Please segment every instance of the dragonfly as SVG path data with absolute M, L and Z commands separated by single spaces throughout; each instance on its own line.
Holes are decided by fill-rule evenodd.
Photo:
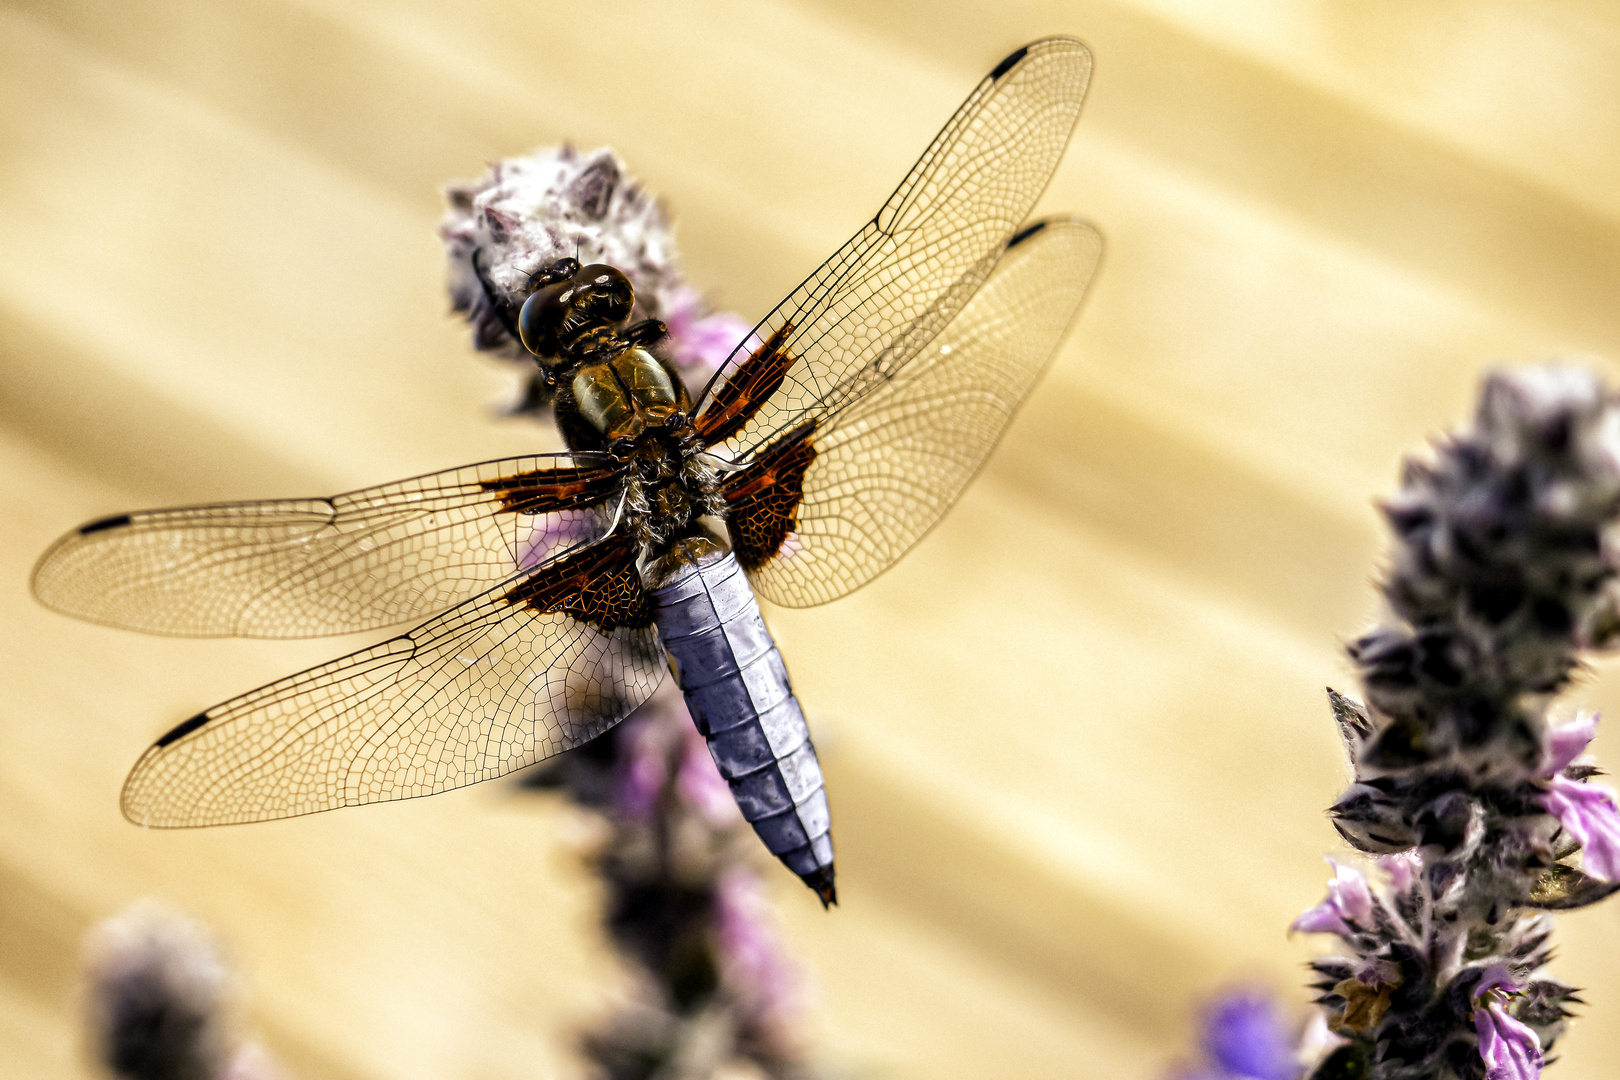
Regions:
M 876 215 L 757 324 L 694 401 L 658 348 L 662 324 L 630 321 L 635 290 L 620 269 L 565 258 L 534 269 L 524 300 L 501 311 L 548 384 L 567 451 L 491 461 L 325 498 L 254 501 L 124 513 L 91 521 L 56 541 L 36 566 L 31 587 L 46 607 L 95 622 L 159 635 L 294 638 L 357 632 L 426 619 L 402 635 L 244 693 L 196 714 L 161 735 L 136 762 L 120 794 L 124 816 L 147 827 L 191 827 L 260 821 L 436 793 L 499 776 L 589 742 L 626 717 L 671 671 L 742 813 L 768 849 L 829 905 L 836 902 L 830 808 L 807 721 L 755 597 L 793 608 L 828 603 L 873 580 L 931 529 L 975 474 L 1049 362 L 1078 309 L 1103 251 L 1097 229 L 1074 217 L 1028 218 L 1064 153 L 1088 86 L 1093 58 L 1080 41 L 1054 36 L 1009 54 L 972 91 Z

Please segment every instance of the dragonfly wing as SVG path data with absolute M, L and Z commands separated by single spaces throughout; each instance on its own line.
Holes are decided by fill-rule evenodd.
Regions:
M 60 539 L 41 559 L 31 581 L 36 597 L 48 607 L 90 621 L 152 633 L 186 636 L 308 637 L 373 629 L 435 614 L 575 545 L 601 538 L 609 522 L 598 504 L 617 493 L 621 468 L 606 455 L 554 454 L 493 461 L 322 499 L 259 501 L 130 513 L 92 522 Z
M 1032 225 L 1013 237 L 985 285 L 925 351 L 903 369 L 822 426 L 808 421 L 773 442 L 725 485 L 733 543 L 759 594 L 784 606 L 811 606 L 843 596 L 887 569 L 937 522 L 982 464 L 1049 361 L 1074 316 L 1101 257 L 1103 238 L 1087 223 L 1072 219 L 1053 219 Z
M 498 776 L 581 744 L 609 728 L 649 696 L 665 671 L 649 604 L 634 566 L 635 547 L 615 536 L 482 594 L 399 637 L 238 696 L 187 720 L 159 739 L 136 763 L 122 793 L 123 812 L 135 823 L 163 827 L 204 826 L 291 817 L 340 807 L 427 795 Z
M 1033 43 L 1008 57 L 985 78 L 953 116 L 875 217 L 770 313 L 713 378 L 694 417 L 695 428 L 711 445 L 724 441 L 727 457 L 744 462 L 782 435 L 808 421 L 824 422 L 897 373 L 955 317 L 989 274 L 1008 239 L 1026 219 L 1056 167 L 1079 114 L 1092 66 L 1090 50 L 1074 39 L 1052 38 Z

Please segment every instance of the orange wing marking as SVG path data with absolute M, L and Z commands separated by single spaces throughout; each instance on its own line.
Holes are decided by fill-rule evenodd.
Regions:
M 623 473 L 622 466 L 611 465 L 550 469 L 519 473 L 496 480 L 483 482 L 480 486 L 499 497 L 503 511 L 533 515 L 589 506 L 610 496 L 616 491 Z
M 786 321 L 757 349 L 729 375 L 694 422 L 694 431 L 710 445 L 723 441 L 738 432 L 781 384 L 796 358 L 785 350 L 785 342 L 794 329 L 794 323 Z
M 511 605 L 522 605 L 540 613 L 563 612 L 606 634 L 619 627 L 643 628 L 653 623 L 653 605 L 642 585 L 636 566 L 636 546 L 628 536 L 618 535 L 556 561 L 514 586 L 503 598 Z
M 812 421 L 792 430 L 767 448 L 748 466 L 731 477 L 722 488 L 729 507 L 727 518 L 736 557 L 746 571 L 755 571 L 779 553 L 790 532 L 796 527 L 796 515 L 802 498 L 805 472 L 818 455 L 813 440 L 816 424 Z

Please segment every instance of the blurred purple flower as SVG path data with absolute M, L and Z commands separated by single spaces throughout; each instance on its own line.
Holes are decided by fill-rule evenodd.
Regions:
M 740 1001 L 748 1003 L 754 1025 L 762 1036 L 771 1041 L 777 1054 L 791 1054 L 792 1022 L 798 1015 L 803 983 L 799 970 L 790 962 L 785 949 L 770 920 L 770 908 L 757 876 L 745 867 L 731 867 L 722 874 L 716 891 L 714 924 L 718 958 L 726 984 Z
M 1544 1063 L 1539 1038 L 1531 1028 L 1507 1014 L 1503 1004 L 1508 996 L 1520 992 L 1503 967 L 1490 967 L 1474 992 L 1475 1006 L 1473 1015 L 1481 1057 L 1487 1067 L 1486 1080 L 1538 1080 Z
M 236 987 L 207 927 L 158 902 L 141 900 L 119 915 L 94 926 L 85 943 L 86 1002 L 92 1042 L 103 1065 L 116 1080 L 278 1080 L 283 1075 L 263 1048 L 241 1040 L 231 1016 Z
M 1550 778 L 1548 790 L 1540 796 L 1541 805 L 1549 813 L 1557 817 L 1565 829 L 1581 844 L 1584 868 L 1587 874 L 1605 881 L 1620 881 L 1620 813 L 1613 790 L 1605 786 L 1579 782 L 1560 775 Z
M 1296 1062 L 1293 1036 L 1279 1008 L 1269 995 L 1251 990 L 1239 990 L 1231 993 L 1216 1002 L 1205 1012 L 1202 1041 L 1205 1052 L 1224 1074 L 1249 1080 L 1291 1080 L 1299 1074 L 1300 1068 Z
M 680 798 L 694 808 L 711 827 L 722 828 L 740 824 L 742 819 L 734 796 L 715 764 L 705 741 L 692 724 L 685 728 L 684 748 L 676 776 L 676 790 Z
M 1371 915 L 1372 897 L 1365 878 L 1358 870 L 1340 864 L 1328 857 L 1327 862 L 1335 869 L 1335 878 L 1328 882 L 1328 894 L 1324 901 L 1302 913 L 1290 927 L 1290 932 L 1350 934 L 1355 930 L 1353 923 L 1363 922 Z
M 638 715 L 624 722 L 616 736 L 621 746 L 618 773 L 615 786 L 615 802 L 618 812 L 630 820 L 643 821 L 651 819 L 656 811 L 659 798 L 668 776 L 668 766 L 661 732 L 656 725 Z
M 1231 989 L 1212 1001 L 1202 1012 L 1200 1023 L 1201 1061 L 1179 1065 L 1167 1080 L 1295 1080 L 1303 1070 L 1296 1030 L 1268 992 L 1253 988 Z
M 668 330 L 668 356 L 680 368 L 689 384 L 712 375 L 753 330 L 753 324 L 730 312 L 707 313 L 707 307 L 697 290 L 681 285 L 666 298 L 662 317 Z

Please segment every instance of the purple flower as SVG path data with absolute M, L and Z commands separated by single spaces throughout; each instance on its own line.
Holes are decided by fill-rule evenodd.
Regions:
M 769 918 L 770 906 L 755 875 L 744 867 L 731 867 L 720 877 L 715 896 L 715 938 L 722 975 L 734 994 L 747 1008 L 761 1035 L 776 1044 L 777 1053 L 789 1051 L 791 1022 L 799 1007 L 802 994 L 802 980 L 796 967 L 789 961 Z
M 1292 1035 L 1273 1000 L 1266 994 L 1250 990 L 1240 990 L 1228 994 L 1210 1007 L 1204 1017 L 1202 1041 L 1205 1052 L 1222 1074 L 1252 1080 L 1293 1080 L 1301 1070 L 1295 1059 Z
M 1539 1038 L 1534 1030 L 1507 1014 L 1504 1005 L 1506 998 L 1520 991 L 1501 966 L 1488 968 L 1474 994 L 1475 1006 L 1473 1015 L 1481 1057 L 1487 1067 L 1486 1080 L 1538 1080 L 1543 1062 Z
M 1617 806 L 1615 792 L 1606 786 L 1577 782 L 1561 775 L 1550 778 L 1548 790 L 1540 796 L 1541 805 L 1549 813 L 1557 817 L 1565 829 L 1582 845 L 1584 870 L 1591 876 L 1606 881 L 1620 881 L 1620 810 Z
M 676 778 L 676 788 L 681 799 L 694 808 L 712 828 L 723 828 L 741 823 L 740 811 L 729 786 L 718 770 L 703 738 L 690 723 L 685 726 L 684 747 Z
M 1396 854 L 1381 856 L 1375 860 L 1378 866 L 1388 874 L 1392 890 L 1397 894 L 1402 894 L 1409 890 L 1414 879 L 1414 872 L 1421 867 L 1421 857 L 1415 852 L 1405 852 Z
M 1584 710 L 1575 720 L 1552 728 L 1548 731 L 1541 771 L 1543 777 L 1552 777 L 1565 769 L 1583 752 L 1595 736 L 1599 714 Z
M 615 787 L 615 802 L 620 813 L 630 820 L 647 821 L 654 815 L 662 789 L 668 778 L 668 769 L 663 740 L 657 725 L 637 716 L 625 722 L 616 736 L 621 742 L 620 764 Z
M 1372 898 L 1365 877 L 1356 869 L 1338 864 L 1334 859 L 1328 857 L 1327 862 L 1335 869 L 1335 878 L 1328 882 L 1328 894 L 1323 902 L 1303 912 L 1290 927 L 1290 932 L 1350 934 L 1356 929 L 1352 924 L 1365 922 L 1371 914 Z
M 517 570 L 530 570 L 566 549 L 593 538 L 599 532 L 590 516 L 575 511 L 542 515 L 526 540 L 521 543 L 516 556 Z
M 664 305 L 663 318 L 669 332 L 669 358 L 685 371 L 688 382 L 702 382 L 714 373 L 753 330 L 753 324 L 730 312 L 704 314 L 705 306 L 697 291 L 688 287 L 675 289 Z

